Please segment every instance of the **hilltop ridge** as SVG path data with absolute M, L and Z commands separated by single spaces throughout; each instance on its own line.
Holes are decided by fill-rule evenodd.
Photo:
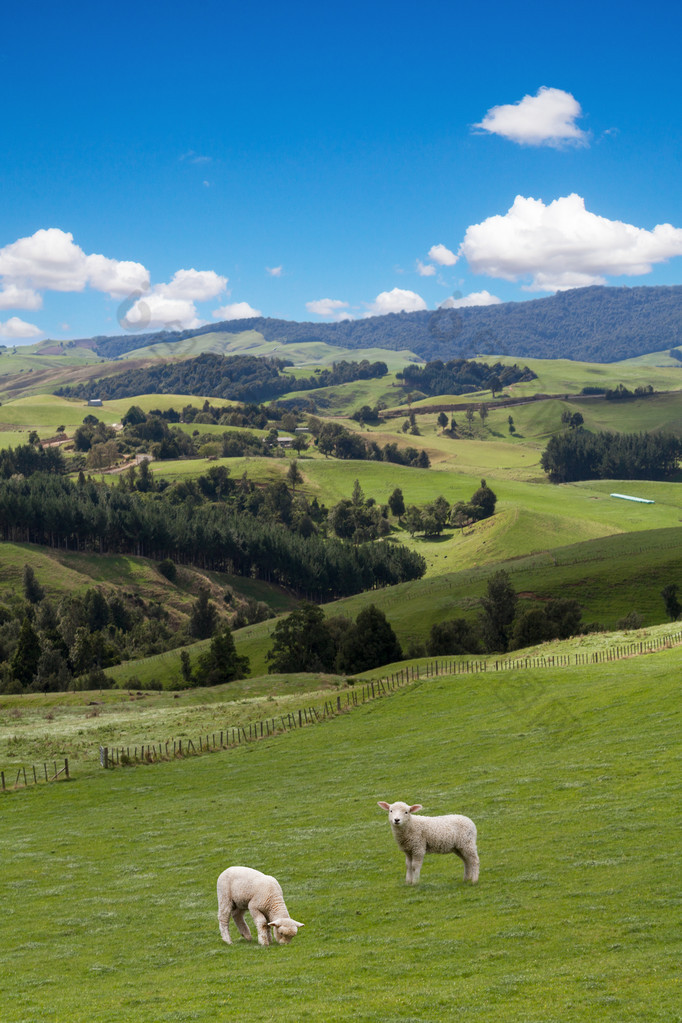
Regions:
M 170 343 L 217 332 L 230 334 L 253 330 L 267 340 L 281 343 L 320 342 L 346 348 L 408 349 L 424 359 L 501 355 L 541 358 L 561 358 L 606 363 L 682 346 L 682 286 L 650 287 L 590 287 L 563 291 L 547 297 L 487 306 L 403 312 L 332 323 L 299 322 L 263 317 L 217 322 L 186 331 L 163 331 L 78 339 L 70 344 L 91 347 L 96 354 L 108 360 L 159 342 Z

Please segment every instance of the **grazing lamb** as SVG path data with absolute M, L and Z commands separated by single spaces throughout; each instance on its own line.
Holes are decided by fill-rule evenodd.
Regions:
M 394 837 L 400 849 L 406 854 L 406 883 L 415 885 L 419 882 L 421 867 L 426 853 L 455 853 L 465 862 L 464 879 L 476 884 L 479 874 L 479 859 L 476 845 L 477 831 L 474 822 L 465 816 L 452 814 L 435 817 L 419 816 L 413 818 L 412 814 L 422 809 L 421 804 L 409 805 L 403 802 L 388 803 L 381 801 L 377 805 L 387 811 Z
M 278 944 L 287 944 L 303 925 L 290 917 L 284 901 L 281 887 L 276 879 L 257 870 L 242 866 L 232 866 L 221 873 L 217 881 L 218 917 L 221 936 L 226 943 L 232 943 L 229 931 L 229 919 L 233 917 L 239 931 L 246 940 L 251 940 L 251 932 L 244 918 L 244 912 L 248 909 L 257 928 L 258 943 L 265 946 L 269 945 L 269 927 L 273 929 L 273 935 Z

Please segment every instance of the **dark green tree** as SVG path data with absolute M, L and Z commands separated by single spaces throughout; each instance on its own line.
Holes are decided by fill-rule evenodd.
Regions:
M 388 499 L 388 503 L 391 513 L 399 518 L 405 513 L 405 506 L 403 494 L 401 488 L 395 488 L 394 490 Z
M 41 655 L 41 648 L 39 638 L 27 616 L 23 620 L 16 649 L 10 663 L 10 670 L 14 678 L 26 688 L 30 685 L 37 671 Z
M 23 576 L 22 578 L 24 595 L 27 601 L 32 604 L 37 604 L 44 598 L 45 592 L 43 588 L 39 583 L 35 575 L 34 569 L 30 565 L 25 564 L 23 570 Z
M 187 650 L 182 649 L 180 653 L 180 667 L 183 680 L 189 685 L 192 681 L 192 672 L 190 656 Z
M 511 584 L 508 574 L 505 570 L 497 570 L 488 581 L 486 596 L 481 598 L 483 613 L 481 617 L 481 624 L 484 641 L 488 651 L 507 651 L 513 622 L 515 617 L 517 601 L 517 595 Z
M 428 652 L 429 656 L 456 655 L 470 653 L 481 653 L 481 640 L 475 628 L 463 618 L 458 618 L 434 624 L 431 629 L 428 645 Z
M 205 639 L 211 637 L 214 633 L 217 621 L 217 612 L 214 605 L 209 598 L 209 588 L 201 586 L 198 595 L 191 612 L 189 627 L 190 634 L 198 639 Z
M 484 518 L 490 517 L 494 514 L 497 498 L 494 492 L 488 487 L 485 479 L 481 479 L 481 487 L 477 489 L 470 499 L 470 503 L 480 509 L 481 513 L 479 517 Z
M 665 586 L 661 592 L 665 605 L 666 612 L 671 621 L 676 621 L 682 611 L 682 605 L 679 600 L 677 595 L 679 589 L 677 584 L 673 583 Z
M 285 618 L 278 622 L 273 631 L 273 645 L 265 657 L 269 662 L 268 672 L 272 673 L 289 672 L 308 672 L 332 670 L 335 653 L 330 633 L 325 624 L 324 613 L 321 608 L 307 601 L 302 601 L 300 605 Z
M 196 684 L 210 686 L 226 683 L 236 679 L 245 677 L 249 671 L 249 658 L 237 654 L 232 633 L 228 625 L 224 625 L 212 638 L 209 648 L 198 657 L 196 669 L 193 677 Z
M 359 613 L 353 628 L 349 630 L 340 645 L 336 661 L 337 667 L 340 671 L 348 673 L 360 672 L 402 659 L 402 650 L 394 631 L 383 612 L 374 605 L 370 605 Z
M 298 466 L 298 463 L 296 459 L 292 459 L 287 470 L 286 479 L 291 486 L 292 498 L 295 497 L 295 493 L 296 485 L 303 483 L 303 477 Z

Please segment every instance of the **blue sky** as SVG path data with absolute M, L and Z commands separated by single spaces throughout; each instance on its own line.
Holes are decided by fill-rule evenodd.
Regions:
M 0 157 L 0 341 L 14 343 L 189 326 L 256 313 L 285 319 L 322 321 L 395 310 L 534 298 L 583 284 L 682 284 L 682 88 L 679 70 L 680 10 L 664 5 L 492 3 L 469 9 L 458 3 L 351 2 L 327 6 L 309 3 L 235 5 L 202 1 L 193 5 L 121 3 L 101 8 L 67 0 L 59 6 L 39 1 L 4 14 L 0 58 L 4 95 Z

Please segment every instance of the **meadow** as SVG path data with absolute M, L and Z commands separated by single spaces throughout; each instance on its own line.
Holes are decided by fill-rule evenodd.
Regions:
M 610 664 L 489 676 L 429 679 L 324 724 L 235 749 L 181 761 L 109 771 L 6 794 L 0 798 L 3 914 L 0 923 L 0 994 L 4 1023 L 92 1023 L 231 1019 L 350 1020 L 402 1023 L 449 1020 L 456 1015 L 476 1022 L 679 1021 L 680 892 L 677 823 L 669 809 L 680 802 L 680 712 L 676 680 L 682 665 L 681 648 Z M 235 862 L 255 866 L 280 878 L 289 910 L 306 925 L 290 946 L 224 945 L 217 931 L 215 881 L 221 870 Z M 449 856 L 427 856 L 418 888 L 404 886 L 404 864 L 377 799 L 422 801 L 425 813 L 466 812 L 478 823 L 481 877 L 477 887 L 464 887 L 460 860 Z
M 624 643 L 658 637 L 665 649 L 620 661 L 424 678 L 425 658 L 407 662 L 422 669 L 422 680 L 318 725 L 197 757 L 105 771 L 99 768 L 98 747 L 188 739 L 353 692 L 346 678 L 314 674 L 268 675 L 266 656 L 276 619 L 235 630 L 237 651 L 251 658 L 250 677 L 211 689 L 182 689 L 178 649 L 106 669 L 116 688 L 85 692 L 0 695 L 0 766 L 11 780 L 19 766 L 69 756 L 72 780 L 1 792 L 0 1017 L 3 1023 L 207 1023 L 218 1019 L 414 1023 L 451 1020 L 542 1023 L 681 1023 L 678 836 L 681 646 L 672 645 L 679 623 L 667 623 L 660 590 L 682 576 L 682 503 L 676 482 L 595 481 L 549 486 L 540 467 L 540 455 L 566 410 L 582 412 L 588 430 L 670 429 L 680 433 L 679 391 L 625 403 L 576 396 L 583 386 L 651 385 L 669 393 L 682 383 L 677 365 L 645 358 L 609 366 L 529 360 L 539 379 L 509 388 L 509 396 L 557 395 L 505 409 L 483 394 L 455 397 L 453 403 L 489 401 L 489 416 L 470 422 L 458 411 L 456 437 L 438 428 L 433 399 L 413 402 L 420 435 L 402 432 L 402 416 L 364 427 L 347 418 L 360 405 L 403 398 L 391 377 L 345 385 L 320 394 L 325 414 L 376 441 L 427 449 L 432 468 L 327 459 L 312 448 L 298 459 L 304 493 L 330 506 L 351 495 L 355 479 L 380 504 L 399 486 L 407 504 L 468 500 L 484 475 L 499 498 L 495 515 L 464 530 L 445 529 L 440 537 L 409 536 L 392 517 L 392 535 L 426 558 L 425 578 L 325 605 L 325 614 L 355 616 L 371 602 L 382 608 L 403 644 L 426 641 L 432 623 L 460 615 L 475 619 L 491 573 L 504 566 L 524 606 L 555 596 L 577 596 L 586 620 L 609 629 L 522 651 L 525 655 L 590 656 Z M 0 590 L 17 592 L 27 563 L 53 600 L 99 585 L 164 605 L 176 623 L 183 623 L 204 580 L 218 602 L 226 589 L 285 613 L 297 596 L 260 581 L 182 567 L 173 585 L 143 558 L 62 551 L 6 542 L 0 545 Z M 60 357 L 46 343 L 0 356 L 0 446 L 23 444 L 30 429 L 49 437 L 60 424 L 71 434 L 89 411 L 114 424 L 135 404 L 146 410 L 203 403 L 204 396 L 147 395 L 105 403 L 101 411 L 48 394 L 51 384 L 102 372 L 91 350 L 77 348 Z M 279 877 L 290 912 L 306 925 L 290 946 L 262 948 L 239 939 L 229 949 L 218 936 L 215 880 L 226 865 L 249 864 Z M 418 888 L 404 886 L 404 863 L 376 800 L 421 801 L 427 814 L 466 812 L 479 825 L 480 883 L 466 888 L 456 857 L 427 856 Z M 210 335 L 128 354 L 128 363 L 215 350 L 291 357 L 295 377 L 342 358 L 385 358 L 393 374 L 413 353 L 347 352 L 320 344 L 279 346 L 247 331 L 241 335 Z M 292 455 L 275 458 L 198 459 L 151 463 L 155 479 L 192 479 L 217 464 L 260 485 L 285 478 Z M 618 632 L 618 620 L 634 611 L 642 617 L 642 629 Z M 614 499 L 613 491 L 651 499 L 647 505 Z M 404 667 L 405 662 L 370 672 L 374 678 Z M 189 647 L 192 665 L 209 640 Z

